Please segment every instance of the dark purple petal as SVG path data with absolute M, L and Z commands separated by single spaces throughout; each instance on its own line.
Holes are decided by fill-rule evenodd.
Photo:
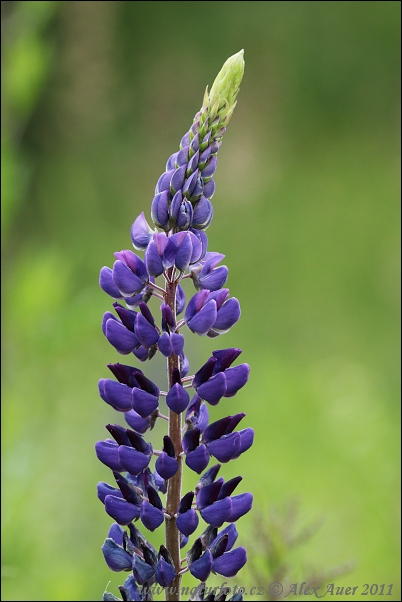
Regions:
M 195 490 L 197 494 L 203 488 L 213 483 L 220 469 L 221 465 L 217 464 L 208 469 L 200 478 Z M 220 481 L 222 486 L 223 479 L 217 480 Z
M 121 260 L 116 260 L 113 266 L 113 279 L 116 285 L 123 295 L 129 295 L 131 296 L 141 291 L 144 286 L 144 284 L 137 275 L 134 274 L 129 267 L 127 267 Z
M 175 329 L 175 321 L 171 308 L 166 304 L 162 304 L 161 306 L 162 318 L 162 330 L 166 331 Z
M 168 191 L 170 186 L 170 181 L 175 169 L 172 169 L 168 171 L 163 173 L 160 177 L 157 183 L 155 191 L 155 194 L 159 193 L 163 191 Z
M 152 238 L 153 232 L 148 223 L 144 215 L 143 211 L 136 219 L 133 224 L 131 228 L 131 237 L 134 247 L 139 250 L 145 250 L 147 246 Z
M 194 264 L 198 262 L 201 258 L 203 255 L 203 245 L 202 245 L 200 240 L 194 233 L 190 231 L 189 234 L 191 239 L 192 247 L 192 252 L 190 260 L 190 264 Z
M 169 228 L 168 224 L 169 216 L 168 209 L 170 197 L 168 190 L 164 190 L 156 194 L 151 204 L 151 216 L 154 223 L 159 227 L 163 229 Z
M 208 444 L 216 439 L 218 439 L 228 432 L 227 429 L 231 422 L 232 418 L 230 415 L 226 417 L 221 419 L 217 421 L 210 424 L 205 430 L 203 434 L 203 442 Z
M 140 369 L 118 363 L 114 364 L 108 364 L 107 366 L 120 383 L 126 384 L 131 388 L 139 385 L 136 379 L 136 374 L 142 374 L 142 371 Z
M 208 275 L 198 277 L 198 286 L 203 289 L 207 289 L 211 291 L 215 291 L 221 288 L 226 283 L 228 276 L 228 268 L 225 266 L 221 266 L 211 271 Z
M 227 578 L 234 577 L 237 573 L 247 562 L 247 558 L 246 551 L 244 547 L 239 547 L 224 554 L 218 558 L 213 561 L 212 567 L 215 572 Z
M 240 454 L 246 451 L 252 446 L 254 439 L 254 430 L 251 428 L 247 428 L 240 431 L 239 430 L 240 440 L 240 448 L 237 454 L 234 455 L 232 459 L 238 458 Z
M 197 388 L 211 377 L 213 373 L 216 360 L 214 357 L 210 357 L 207 361 L 197 372 L 194 376 L 193 383 L 194 388 Z
M 187 306 L 185 314 L 185 320 L 187 321 L 192 319 L 201 309 L 205 304 L 208 297 L 209 291 L 201 291 L 195 294 L 190 300 Z
M 208 450 L 210 454 L 214 456 L 219 462 L 225 463 L 229 461 L 239 452 L 240 448 L 240 434 L 236 432 L 237 433 L 231 433 L 223 436 L 219 439 L 211 442 L 208 446 Z
M 187 536 L 189 536 L 195 531 L 198 526 L 199 520 L 198 516 L 195 510 L 192 508 L 187 511 L 179 515 L 176 520 L 176 525 L 180 532 Z
M 193 208 L 191 202 L 187 200 L 184 200 L 180 207 L 179 214 L 177 220 L 177 227 L 182 230 L 186 230 L 192 222 L 193 212 Z
M 230 496 L 242 480 L 242 476 L 238 476 L 225 482 L 222 486 L 218 496 L 218 500 Z
M 133 574 L 135 579 L 139 585 L 143 585 L 152 579 L 152 578 L 155 573 L 155 569 L 151 565 L 146 562 L 136 553 L 133 555 L 132 564 Z
M 150 426 L 150 418 L 143 418 L 133 409 L 125 413 L 125 418 L 130 427 L 134 429 L 137 433 L 143 434 L 147 431 Z
M 122 251 L 114 253 L 116 259 L 124 263 L 144 284 L 148 281 L 148 274 L 144 263 L 140 257 L 135 254 L 130 250 L 122 250 Z
M 128 330 L 123 324 L 116 320 L 108 319 L 105 326 L 105 335 L 108 341 L 115 347 L 117 351 L 123 354 L 127 354 L 134 350 L 139 344 L 139 341 L 136 335 Z
M 205 469 L 208 464 L 210 457 L 209 453 L 205 445 L 202 444 L 193 451 L 187 453 L 185 462 L 188 467 L 198 474 L 199 474 Z
M 206 335 L 210 329 L 215 324 L 217 316 L 217 309 L 215 300 L 209 300 L 202 308 L 187 324 L 190 329 L 195 332 L 201 336 Z
M 139 303 L 139 308 L 143 317 L 153 326 L 155 326 L 155 321 L 151 312 L 147 304 L 143 302 Z
M 240 305 L 238 300 L 234 296 L 226 301 L 218 311 L 217 319 L 213 325 L 214 330 L 218 331 L 222 333 L 228 330 L 239 320 L 240 316 Z
M 247 383 L 249 376 L 250 368 L 248 364 L 242 364 L 225 370 L 226 381 L 227 385 L 225 396 L 228 397 L 235 395 L 239 389 L 243 387 Z
M 223 371 L 230 367 L 235 360 L 242 352 L 242 350 L 237 348 L 228 348 L 228 349 L 213 351 L 213 357 L 217 360 L 214 369 L 214 373 L 217 372 Z
M 145 261 L 148 273 L 152 276 L 157 277 L 163 273 L 164 269 L 161 257 L 158 252 L 156 244 L 154 240 L 151 240 L 146 249 L 145 254 Z
M 109 568 L 114 571 L 131 570 L 132 560 L 131 555 L 129 554 L 111 538 L 107 538 L 102 546 L 102 551 L 104 555 L 105 560 Z
M 128 525 L 129 523 L 140 515 L 140 510 L 139 506 L 132 504 L 124 499 L 111 495 L 107 495 L 105 499 L 105 510 L 118 524 L 123 525 Z
M 216 527 L 221 527 L 223 523 L 227 521 L 231 515 L 232 502 L 230 497 L 227 497 L 222 500 L 217 501 L 200 511 L 202 518 L 209 524 Z
M 113 306 L 120 319 L 122 323 L 129 331 L 134 332 L 135 323 L 137 316 L 137 312 L 129 310 L 120 305 L 119 303 L 115 302 Z
M 188 537 L 180 533 L 180 547 L 181 549 L 185 547 L 187 545 L 188 541 Z
M 188 269 L 193 250 L 192 244 L 191 237 L 190 233 L 186 232 L 183 240 L 177 250 L 175 260 L 175 265 L 180 271 L 184 271 Z
M 246 415 L 246 414 L 242 412 L 230 417 L 230 421 L 225 434 L 228 434 L 232 432 Z
M 110 528 L 108 534 L 108 538 L 110 538 L 114 540 L 116 544 L 122 546 L 123 542 L 123 537 L 124 531 L 122 527 L 116 523 L 113 523 Z
M 127 600 L 130 600 L 134 602 L 140 602 L 141 600 L 141 595 L 140 593 L 133 575 L 132 574 L 125 580 L 124 584 L 124 588 L 128 591 Z
M 180 356 L 180 355 L 183 351 L 184 345 L 184 339 L 183 335 L 176 333 L 172 333 L 171 336 L 171 340 L 172 350 L 175 355 Z
M 207 301 L 208 300 L 213 299 L 216 301 L 218 310 L 220 309 L 225 301 L 229 296 L 229 290 L 228 288 L 224 288 L 217 291 L 211 291 L 208 295 Z
M 95 448 L 96 454 L 99 460 L 104 464 L 113 470 L 120 472 L 124 470 L 119 460 L 118 453 L 118 445 L 113 441 L 110 440 L 106 441 L 99 441 L 95 444 Z
M 166 397 L 166 402 L 169 408 L 176 413 L 179 414 L 184 411 L 187 407 L 190 401 L 190 397 L 186 389 L 184 389 L 182 385 L 176 383 L 169 391 Z
M 148 349 L 147 349 L 141 345 L 139 348 L 133 350 L 133 353 L 138 360 L 143 362 L 149 359 L 149 354 Z
M 185 163 L 175 170 L 171 177 L 170 184 L 170 190 L 172 194 L 174 194 L 182 188 L 187 167 L 187 166 Z
M 253 498 L 252 493 L 244 493 L 230 498 L 232 502 L 232 508 L 230 516 L 228 519 L 228 522 L 233 522 L 237 520 L 244 515 L 249 512 L 252 506 Z
M 213 216 L 213 208 L 211 203 L 205 196 L 201 196 L 201 197 L 195 206 L 194 211 L 192 223 L 192 227 L 198 229 L 206 229 L 210 224 L 212 220 Z
M 136 387 L 132 389 L 131 401 L 132 399 L 132 408 L 143 418 L 148 418 L 152 413 L 159 405 L 157 397 Z
M 138 314 L 137 317 L 135 329 L 135 333 L 143 346 L 147 348 L 151 347 L 157 343 L 159 338 L 159 334 L 156 330 L 142 314 Z
M 193 500 L 194 500 L 194 492 L 192 491 L 183 496 L 180 501 L 179 503 L 178 510 L 178 514 L 182 514 L 186 512 L 191 509 Z
M 190 565 L 190 573 L 200 581 L 205 581 L 209 576 L 211 570 L 212 564 L 212 557 L 210 551 L 207 549 L 201 557 Z
M 169 357 L 172 354 L 171 336 L 166 332 L 159 337 L 158 343 L 158 347 L 161 352 L 165 357 Z
M 204 195 L 207 199 L 211 199 L 212 198 L 215 191 L 215 183 L 213 179 L 211 179 L 204 185 L 204 189 L 203 193 Z
M 169 563 L 161 556 L 158 561 L 156 569 L 156 579 L 159 585 L 163 587 L 168 587 L 176 576 L 176 572 L 173 566 Z
M 131 474 L 135 476 L 141 473 L 148 465 L 150 461 L 150 456 L 137 450 L 132 447 L 124 446 L 119 446 L 119 457 L 121 465 Z
M 99 393 L 102 399 L 116 410 L 124 412 L 129 411 L 132 407 L 131 397 L 132 389 L 126 385 L 121 383 L 118 383 L 110 379 L 100 379 L 98 383 Z
M 207 251 L 208 243 L 208 238 L 205 232 L 201 230 L 198 230 L 194 228 L 189 229 L 199 240 L 201 244 L 201 252 L 200 256 L 197 261 L 201 260 L 205 255 Z
M 130 439 L 128 435 L 128 430 L 121 426 L 116 424 L 115 425 L 109 424 L 105 426 L 109 432 L 115 440 L 118 445 L 126 445 L 131 446 Z
M 208 506 L 209 506 L 217 500 L 223 484 L 223 478 L 220 478 L 216 481 L 212 481 L 208 483 L 203 485 L 199 490 L 196 497 L 197 509 L 201 510 Z M 212 468 L 214 468 L 217 474 L 216 466 Z
M 100 270 L 99 284 L 102 290 L 108 294 L 113 298 L 117 299 L 121 299 L 122 295 L 120 291 L 114 282 L 111 269 L 105 266 Z
M 177 222 L 178 216 L 180 211 L 180 207 L 182 202 L 182 194 L 180 190 L 174 195 L 174 196 L 170 205 L 169 209 L 169 213 L 174 222 Z
M 208 402 L 212 405 L 216 405 L 225 393 L 226 391 L 226 380 L 225 373 L 220 372 L 214 376 L 212 376 L 209 380 L 197 387 L 197 394 L 203 399 Z
M 186 296 L 183 289 L 180 284 L 179 286 L 178 284 L 176 291 L 176 314 L 179 315 L 184 309 L 186 302 Z
M 136 372 L 136 377 L 139 387 L 143 390 L 157 397 L 159 396 L 159 388 L 151 380 L 144 376 L 144 375 L 139 369 L 137 373 Z
M 119 321 L 115 316 L 115 315 L 108 311 L 109 312 L 105 312 L 105 313 L 102 320 L 102 331 L 105 336 L 106 336 L 106 324 L 109 319 L 115 320 L 115 321 L 119 323 Z
M 164 479 L 169 479 L 175 475 L 178 469 L 178 463 L 176 459 L 169 456 L 166 452 L 162 452 L 162 454 L 156 459 L 155 467 L 160 476 Z
M 99 482 L 97 485 L 97 494 L 99 499 L 104 503 L 104 501 L 107 495 L 112 495 L 123 498 L 121 491 L 120 490 L 115 488 L 104 482 Z M 111 537 L 111 535 L 108 536 Z
M 145 527 L 151 531 L 153 531 L 162 524 L 164 520 L 164 516 L 163 511 L 157 508 L 150 504 L 147 500 L 143 500 L 141 507 L 141 519 Z
M 182 444 L 183 449 L 186 454 L 196 449 L 199 445 L 200 431 L 196 428 L 186 431 L 183 437 Z
M 235 524 L 230 524 L 221 531 L 219 533 L 215 539 L 210 545 L 211 548 L 215 547 L 219 540 L 226 535 L 228 535 L 228 539 L 225 551 L 226 552 L 230 551 L 236 541 L 238 537 L 238 533 Z

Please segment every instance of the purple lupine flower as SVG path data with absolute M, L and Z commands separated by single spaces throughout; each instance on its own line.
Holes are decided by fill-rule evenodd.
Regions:
M 129 249 L 116 252 L 112 268 L 102 267 L 99 278 L 100 287 L 114 300 L 114 313 L 107 311 L 103 317 L 102 330 L 106 338 L 119 354 L 132 355 L 141 362 L 150 361 L 158 351 L 167 359 L 167 385 L 162 390 L 137 367 L 118 363 L 107 365 L 116 379 L 102 378 L 98 384 L 100 396 L 110 407 L 122 413 L 130 429 L 113 423 L 106 426 L 111 438 L 96 442 L 95 449 L 98 459 L 113 472 L 116 487 L 103 481 L 97 484 L 97 496 L 114 522 L 102 547 L 106 563 L 114 571 L 132 571 L 119 590 L 124 600 L 151 600 L 149 587 L 156 583 L 178 592 L 182 573 L 188 571 L 203 583 L 212 572 L 228 577 L 235 576 L 248 559 L 244 547 L 234 547 L 238 534 L 234 523 L 251 509 L 252 493 L 233 494 L 243 477 L 226 480 L 217 477 L 221 463 L 206 470 L 211 456 L 225 464 L 251 448 L 254 436 L 252 427 L 235 430 L 246 414 L 230 415 L 210 423 L 207 404 L 216 405 L 224 397 L 232 397 L 246 384 L 249 374 L 249 364 L 232 365 L 242 350 L 234 348 L 217 350 L 193 376 L 188 376 L 190 365 L 185 353 L 185 339 L 180 329 L 186 324 L 191 332 L 214 338 L 228 331 L 240 318 L 240 303 L 225 287 L 228 276 L 228 267 L 220 264 L 225 255 L 208 251 L 207 229 L 213 218 L 212 197 L 215 191 L 214 175 L 217 165 L 217 154 L 233 111 L 244 67 L 242 51 L 225 63 L 187 133 L 182 138 L 179 149 L 168 158 L 165 172 L 158 178 L 151 206 L 151 217 L 156 228 L 152 229 L 142 212 L 131 226 L 131 239 L 135 250 L 144 252 L 143 259 Z M 155 531 L 166 521 L 166 541 L 157 552 L 132 522 L 139 520 L 149 531 Z M 168 420 L 169 426 L 160 451 L 156 451 L 143 435 L 154 428 L 157 419 Z M 200 476 L 191 491 L 182 496 L 180 490 L 183 464 Z M 180 560 L 178 544 L 183 548 L 199 525 L 200 516 L 209 525 L 192 545 L 185 559 Z M 188 302 L 182 284 L 186 278 L 191 279 L 197 291 Z M 151 298 L 159 298 L 160 318 L 155 319 L 151 309 Z M 105 591 L 103 600 L 119 599 Z M 168 416 L 162 406 L 165 397 Z M 190 401 L 189 387 L 195 392 Z

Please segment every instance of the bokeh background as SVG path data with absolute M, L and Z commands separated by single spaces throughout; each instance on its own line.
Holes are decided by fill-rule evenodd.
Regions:
M 246 69 L 238 104 L 220 152 L 209 248 L 224 253 L 230 270 L 229 287 L 242 304 L 242 320 L 217 344 L 188 333 L 186 346 L 195 371 L 216 347 L 240 346 L 252 372 L 247 387 L 212 410 L 214 420 L 231 412 L 247 411 L 244 426 L 255 427 L 255 445 L 247 454 L 224 468 L 224 476 L 244 475 L 240 490 L 255 493 L 255 511 L 239 522 L 240 543 L 249 547 L 249 564 L 232 583 L 266 586 L 280 563 L 289 565 L 285 582 L 304 581 L 308 571 L 336 576 L 336 585 L 394 584 L 390 599 L 399 600 L 399 174 L 399 26 L 400 2 L 2 2 L 2 107 L 3 395 L 2 414 L 3 448 L 3 600 L 99 600 L 108 581 L 115 594 L 124 577 L 107 569 L 100 548 L 110 523 L 96 495 L 96 482 L 110 479 L 110 472 L 97 461 L 92 447 L 116 416 L 97 396 L 97 380 L 107 375 L 106 363 L 121 360 L 100 332 L 100 321 L 111 302 L 98 287 L 99 267 L 112 264 L 114 251 L 130 247 L 129 226 L 143 209 L 148 217 L 155 183 L 201 104 L 203 94 L 228 56 L 245 48 Z M 321 522 L 312 540 L 295 550 L 285 532 L 293 520 L 297 539 L 312 523 Z M 145 367 L 147 375 L 164 385 L 164 364 L 156 358 Z M 283 517 L 295 500 L 301 510 L 296 517 Z M 186 477 L 185 488 L 195 486 L 194 473 Z M 162 427 L 150 435 L 156 445 Z M 151 539 L 157 545 L 162 535 L 160 530 Z

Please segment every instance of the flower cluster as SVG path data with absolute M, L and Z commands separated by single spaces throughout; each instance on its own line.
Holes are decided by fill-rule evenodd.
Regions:
M 100 461 L 112 470 L 115 484 L 98 483 L 98 496 L 113 522 L 102 549 L 107 565 L 114 571 L 130 571 L 129 576 L 119 590 L 124 600 L 152 600 L 151 588 L 155 583 L 166 589 L 166 600 L 180 600 L 180 575 L 188 571 L 203 585 L 211 572 L 227 577 L 234 577 L 247 561 L 245 547 L 234 547 L 238 538 L 235 522 L 252 508 L 252 493 L 234 494 L 242 476 L 226 481 L 217 477 L 222 464 L 237 458 L 252 446 L 254 433 L 252 428 L 237 429 L 245 414 L 240 412 L 210 423 L 208 405 L 215 406 L 224 398 L 234 396 L 247 382 L 250 373 L 248 364 L 232 365 L 242 352 L 239 348 L 217 349 L 194 375 L 189 376 L 189 363 L 185 354 L 182 330 L 185 326 L 193 333 L 214 338 L 226 332 L 240 319 L 240 303 L 225 286 L 229 269 L 220 263 L 225 256 L 207 250 L 208 240 L 205 231 L 213 218 L 212 198 L 215 188 L 213 176 L 223 135 L 234 109 L 244 66 L 242 51 L 226 62 L 197 114 L 189 131 L 181 140 L 180 149 L 169 158 L 165 171 L 159 178 L 151 208 L 151 216 L 156 229 L 150 227 L 143 212 L 134 222 L 130 232 L 134 248 L 145 252 L 143 259 L 130 250 L 116 252 L 113 268 L 103 267 L 100 272 L 100 287 L 114 299 L 114 312 L 105 312 L 101 328 L 108 342 L 122 355 L 132 354 L 142 363 L 159 352 L 167 359 L 168 387 L 164 392 L 137 367 L 118 363 L 107 365 L 115 379 L 104 378 L 99 381 L 99 394 L 105 402 L 124 415 L 128 428 L 115 424 L 106 425 L 110 437 L 96 443 L 95 450 Z M 143 437 L 159 419 L 168 421 L 168 433 L 163 438 L 162 449 L 157 450 Z M 138 521 L 151 532 L 165 523 L 166 540 L 157 552 L 133 523 Z M 193 490 L 181 495 L 181 477 L 183 463 L 198 476 Z M 194 541 L 184 559 L 180 559 L 180 548 L 186 547 L 199 525 L 200 517 L 208 526 Z M 186 278 L 191 279 L 197 292 L 187 302 L 182 283 Z M 160 300 L 160 318 L 155 319 L 148 302 L 154 297 Z M 103 600 L 118 600 L 106 591 Z M 211 456 L 219 462 L 208 469 Z M 162 413 L 164 402 L 168 409 L 168 417 Z M 163 286 L 155 282 L 161 275 L 164 280 Z

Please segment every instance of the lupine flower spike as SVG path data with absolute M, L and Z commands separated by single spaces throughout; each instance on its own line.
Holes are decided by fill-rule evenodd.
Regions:
M 150 210 L 153 226 L 149 225 L 144 212 L 136 218 L 131 228 L 131 238 L 135 251 L 144 253 L 141 257 L 131 250 L 116 251 L 113 267 L 103 267 L 100 272 L 100 286 L 113 300 L 113 311 L 107 311 L 103 317 L 102 330 L 106 338 L 119 354 L 134 357 L 134 366 L 117 363 L 107 365 L 114 378 L 103 378 L 98 382 L 100 397 L 124 417 L 127 425 L 107 424 L 108 437 L 95 444 L 98 459 L 113 472 L 111 483 L 98 482 L 98 497 L 113 521 L 102 549 L 106 563 L 112 571 L 126 571 L 130 574 L 119 588 L 123 601 L 152 600 L 152 588 L 165 588 L 166 600 L 180 600 L 180 576 L 188 570 L 199 583 L 197 599 L 204 599 L 205 581 L 212 572 L 227 578 L 235 576 L 247 561 L 245 547 L 237 545 L 236 521 L 252 509 L 252 493 L 234 493 L 242 480 L 241 476 L 226 481 L 218 475 L 221 465 L 237 458 L 252 446 L 254 434 L 252 427 L 237 428 L 246 415 L 242 413 L 231 415 L 227 398 L 234 396 L 248 381 L 250 367 L 245 363 L 233 365 L 241 353 L 240 348 L 215 349 L 209 358 L 189 376 L 189 363 L 185 355 L 183 330 L 214 339 L 231 329 L 240 318 L 240 302 L 225 288 L 229 269 L 221 263 L 225 255 L 208 250 L 207 229 L 213 218 L 212 198 L 215 191 L 214 174 L 223 137 L 234 110 L 244 70 L 243 50 L 226 60 L 210 91 L 206 90 L 202 106 L 176 152 L 169 157 L 165 170 L 158 179 Z M 154 357 L 159 351 L 167 360 L 167 386 L 156 384 L 137 365 Z M 157 449 L 147 441 L 147 433 L 158 419 L 167 421 L 167 432 Z M 151 532 L 165 524 L 165 537 L 157 551 L 139 530 L 140 524 Z M 182 472 L 185 465 L 193 476 L 193 489 L 183 494 L 181 490 Z M 210 423 L 209 406 L 223 405 L 224 417 Z M 188 277 L 196 290 L 187 303 L 183 283 Z M 152 297 L 159 299 L 160 314 L 149 308 Z M 112 594 L 105 592 L 102 600 L 120 600 Z M 179 550 L 185 546 L 189 548 L 183 559 Z M 208 468 L 212 456 L 219 463 Z M 243 599 L 238 594 L 230 600 Z

